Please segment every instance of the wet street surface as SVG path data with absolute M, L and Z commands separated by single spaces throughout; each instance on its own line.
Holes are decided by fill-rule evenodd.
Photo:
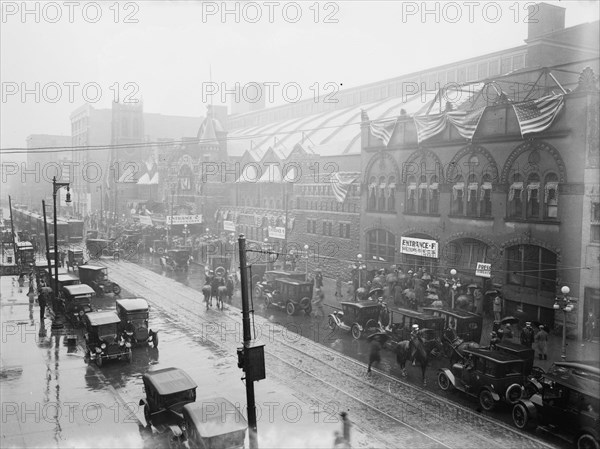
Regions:
M 99 262 L 109 267 L 109 278 L 123 287 L 122 297 L 145 297 L 150 304 L 150 328 L 159 331 L 159 348 L 135 347 L 132 362 L 111 361 L 100 368 L 84 359 L 83 332 L 65 325 L 64 329 L 53 329 L 48 317 L 43 328 L 38 323 L 39 307 L 29 307 L 25 286 L 21 294 L 8 277 L 2 277 L 2 447 L 164 447 L 170 443 L 164 435 L 154 435 L 147 429 L 139 401 L 144 397 L 142 376 L 146 371 L 173 366 L 184 369 L 198 384 L 197 398 L 223 395 L 244 410 L 246 399 L 235 350 L 242 342 L 241 314 L 239 291 L 223 311 L 205 307 L 199 291 L 204 282 L 204 267 L 193 265 L 188 273 L 163 272 L 158 264 L 144 263 L 146 269 L 129 262 L 104 259 Z M 259 441 L 260 447 L 332 447 L 334 431 L 341 430 L 339 412 L 348 411 L 353 422 L 352 447 L 565 447 L 565 443 L 542 433 L 521 433 L 511 425 L 508 406 L 491 414 L 475 412 L 476 405 L 458 393 L 441 395 L 435 379 L 436 367 L 446 365 L 446 360 L 436 361 L 428 371 L 428 385 L 425 389 L 420 386 L 420 368 L 408 366 L 408 383 L 402 380 L 393 356 L 384 350 L 382 364 L 371 374 L 367 376 L 368 343 L 364 340 L 355 341 L 347 332 L 328 329 L 325 319 L 287 315 L 284 311 L 267 309 L 256 300 L 254 331 L 259 342 L 265 344 L 267 379 L 255 384 L 257 406 Z M 94 298 L 93 306 L 102 310 L 114 309 L 115 297 Z M 68 345 L 70 334 L 78 337 L 75 345 Z

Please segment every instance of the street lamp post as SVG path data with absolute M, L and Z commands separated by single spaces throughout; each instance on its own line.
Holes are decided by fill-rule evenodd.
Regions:
M 184 236 L 184 246 L 187 246 L 187 239 L 190 232 L 190 231 L 187 224 L 184 224 L 183 234 Z
M 99 229 L 102 230 L 103 226 L 104 213 L 103 208 L 103 186 L 101 185 L 96 187 L 96 192 L 100 191 L 101 195 L 100 200 L 100 210 L 99 225 Z
M 65 187 L 67 188 L 66 202 L 69 203 L 71 202 L 70 192 L 70 188 L 69 183 L 60 183 L 56 182 L 56 177 L 53 177 L 53 209 L 54 217 L 53 215 L 54 238 L 54 262 L 55 266 L 54 293 L 54 310 L 57 306 L 56 301 L 58 297 L 58 262 L 59 258 L 58 249 L 57 222 L 57 204 L 56 200 L 57 194 L 60 188 Z
M 308 260 L 309 256 L 308 249 L 309 251 L 309 247 L 306 243 L 306 245 L 304 245 L 304 249 L 306 260 L 306 266 L 305 270 L 306 274 L 306 278 L 308 278 Z
M 567 314 L 573 310 L 573 306 L 569 297 L 570 289 L 568 286 L 564 286 L 560 289 L 563 296 L 562 299 L 557 297 L 553 306 L 554 310 L 559 310 L 559 309 L 563 311 L 563 319 L 562 340 L 562 344 L 561 357 L 563 361 L 566 359 L 566 340 Z
M 457 271 L 455 269 L 451 269 L 450 272 L 451 277 L 450 283 L 447 279 L 444 286 L 447 288 L 451 287 L 450 294 L 451 292 L 451 308 L 454 309 L 455 305 L 455 298 L 457 290 L 457 289 L 461 287 L 460 279 L 454 277 L 457 275 Z M 451 281 L 452 285 L 450 285 Z

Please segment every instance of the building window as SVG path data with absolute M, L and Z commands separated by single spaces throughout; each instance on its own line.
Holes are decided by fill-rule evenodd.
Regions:
M 428 212 L 427 206 L 428 198 L 428 187 L 427 178 L 425 175 L 421 175 L 418 187 L 418 212 L 422 214 L 427 214 Z
M 379 179 L 378 185 L 376 190 L 377 192 L 377 211 L 382 212 L 386 211 L 385 205 L 386 207 L 386 200 L 385 191 L 387 186 L 386 179 L 383 175 Z
M 429 190 L 429 210 L 431 214 L 439 214 L 439 185 L 437 176 L 432 176 L 431 181 L 428 188 Z
M 457 182 L 453 185 L 452 206 L 452 213 L 455 215 L 464 215 L 464 196 L 465 184 L 462 175 L 457 177 Z
M 506 252 L 507 270 L 507 283 L 514 285 L 531 288 L 544 291 L 555 292 L 556 288 L 556 265 L 557 261 L 556 254 L 544 248 L 533 245 L 517 245 L 508 248 Z
M 332 222 L 330 221 L 324 221 L 322 224 L 322 234 L 326 236 L 332 236 Z
M 470 272 L 474 272 L 477 267 L 477 263 L 480 262 L 486 263 L 487 258 L 488 245 L 479 240 L 468 238 L 451 241 L 447 246 L 445 251 L 448 262 L 454 267 L 458 269 Z
M 545 176 L 544 183 L 544 198 L 545 218 L 553 219 L 557 218 L 558 214 L 558 179 L 557 175 L 553 173 L 550 173 Z
M 596 243 L 600 243 L 600 202 L 593 202 L 591 206 L 591 230 L 590 241 Z
M 509 217 L 514 218 L 521 218 L 523 214 L 523 193 L 524 185 L 521 174 L 514 174 L 512 182 L 509 188 L 508 201 L 509 213 Z
M 339 237 L 349 239 L 350 237 L 350 224 L 348 223 L 340 223 L 339 226 Z
M 366 249 L 366 260 L 373 260 L 389 262 L 393 263 L 395 256 L 395 235 L 383 229 L 376 229 L 367 232 L 366 238 L 367 242 Z
M 395 207 L 395 202 L 396 188 L 395 177 L 390 177 L 389 180 L 386 190 L 387 202 L 387 211 L 390 212 L 395 212 L 396 208 Z
M 409 176 L 407 185 L 406 198 L 406 207 L 405 209 L 407 213 L 416 213 L 417 210 L 416 207 L 417 206 L 416 199 L 417 184 L 414 176 Z
M 467 190 L 467 215 L 473 217 L 478 217 L 478 194 L 479 186 L 477 180 L 477 176 L 474 174 L 470 174 L 468 179 Z
M 377 188 L 376 179 L 375 177 L 371 177 L 369 182 L 368 189 L 368 199 L 367 210 L 370 211 L 374 211 L 376 210 L 377 202 Z
M 487 174 L 483 176 L 482 184 L 480 190 L 480 194 L 481 210 L 480 208 L 481 217 L 492 217 L 492 209 L 491 194 L 492 190 L 491 175 Z

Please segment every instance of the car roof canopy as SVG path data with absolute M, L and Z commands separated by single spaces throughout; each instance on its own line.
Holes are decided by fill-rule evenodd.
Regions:
M 185 417 L 192 421 L 198 430 L 199 435 L 204 438 L 209 438 L 220 435 L 243 431 L 247 430 L 247 421 L 236 406 L 228 400 L 222 397 L 217 397 L 213 398 L 209 398 L 193 403 L 186 404 L 183 408 Z
M 568 387 L 580 393 L 591 396 L 595 398 L 600 398 L 600 384 L 597 382 L 600 375 L 600 369 L 597 362 L 561 362 L 555 362 L 544 376 L 544 377 L 555 382 Z
M 74 296 L 75 295 L 94 294 L 95 292 L 91 287 L 86 284 L 79 284 L 75 285 L 72 285 L 63 287 L 63 290 L 67 291 L 70 295 Z M 60 281 L 60 277 L 59 275 L 59 279 Z
M 126 298 L 122 299 L 118 299 L 115 303 L 120 306 L 127 312 L 140 311 L 147 311 L 149 307 L 147 301 L 143 298 Z
M 171 367 L 149 372 L 143 375 L 144 380 L 154 387 L 159 395 L 166 395 L 176 393 L 198 387 L 194 380 L 183 370 L 175 367 Z
M 86 314 L 89 321 L 92 326 L 98 326 L 117 323 L 121 321 L 120 319 L 114 311 L 105 311 L 101 312 L 91 312 Z
M 86 264 L 88 265 L 81 265 L 77 268 L 80 270 L 84 270 L 95 271 L 99 271 L 107 268 L 105 267 L 100 266 L 96 265 L 92 265 Z
M 513 362 L 523 362 L 523 359 L 515 355 L 509 353 L 486 349 L 480 348 L 475 348 L 473 349 L 466 349 L 462 351 L 465 353 L 470 354 L 503 364 Z
M 362 309 L 363 308 L 376 307 L 380 307 L 380 305 L 379 304 L 369 300 L 364 300 L 366 301 L 352 302 L 341 302 L 342 305 L 345 305 L 351 308 L 358 308 Z

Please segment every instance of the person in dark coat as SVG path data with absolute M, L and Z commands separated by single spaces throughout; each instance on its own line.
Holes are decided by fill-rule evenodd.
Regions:
M 525 326 L 522 330 L 520 334 L 520 343 L 525 346 L 530 347 L 533 345 L 534 339 L 534 331 L 531 326 L 531 322 L 526 322 Z
M 232 278 L 232 275 L 228 276 L 226 283 L 227 291 L 227 293 L 229 302 L 231 302 L 234 291 L 234 282 Z
M 382 347 L 381 343 L 378 338 L 373 338 L 370 346 L 369 363 L 367 373 L 371 373 L 371 366 L 375 363 L 381 363 L 381 351 Z
M 40 324 L 43 325 L 45 317 L 45 312 L 48 298 L 48 294 L 47 291 L 43 291 L 38 297 L 38 302 L 40 309 Z
M 317 289 L 322 288 L 323 284 L 323 277 L 321 272 L 319 271 L 317 271 L 315 275 L 315 286 Z

